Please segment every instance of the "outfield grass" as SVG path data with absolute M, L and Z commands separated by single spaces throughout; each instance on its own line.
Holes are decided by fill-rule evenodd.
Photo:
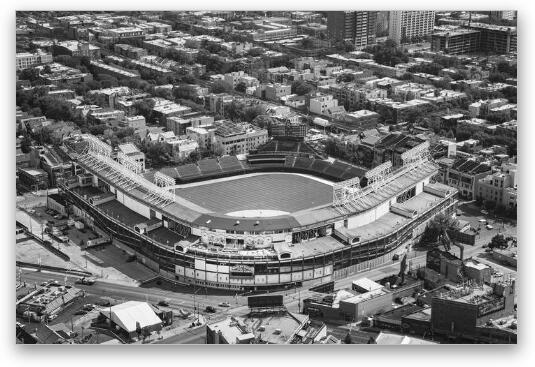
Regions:
M 204 184 L 199 186 L 177 189 L 176 194 L 198 205 L 215 212 L 224 214 L 236 211 L 257 209 L 262 210 L 277 210 L 291 213 L 309 208 L 327 204 L 332 202 L 332 187 L 327 184 L 300 175 L 271 173 L 267 174 L 239 178 L 227 181 Z

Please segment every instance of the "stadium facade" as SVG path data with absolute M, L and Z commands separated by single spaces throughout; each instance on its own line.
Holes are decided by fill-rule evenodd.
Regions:
M 119 246 L 125 246 L 134 251 L 140 261 L 157 272 L 163 277 L 187 284 L 195 284 L 205 287 L 244 291 L 275 289 L 297 285 L 307 285 L 339 278 L 359 264 L 389 254 L 401 247 L 409 245 L 422 234 L 428 221 L 440 212 L 450 213 L 455 211 L 457 191 L 453 188 L 432 181 L 439 167 L 429 159 L 427 142 L 422 143 L 402 154 L 403 165 L 394 169 L 389 161 L 365 173 L 364 177 L 340 178 L 332 183 L 332 201 L 292 212 L 288 212 L 237 217 L 221 211 L 215 211 L 174 193 L 177 179 L 160 172 L 152 176 L 142 174 L 136 163 L 124 155 L 115 157 L 110 146 L 90 135 L 84 135 L 69 143 L 69 155 L 85 172 L 64 181 L 60 187 L 73 206 L 76 214 L 109 233 Z M 321 167 L 323 174 L 277 162 L 269 163 L 252 162 L 249 170 L 267 174 L 281 171 L 305 173 L 324 177 L 329 167 Z M 298 158 L 292 157 L 294 164 Z

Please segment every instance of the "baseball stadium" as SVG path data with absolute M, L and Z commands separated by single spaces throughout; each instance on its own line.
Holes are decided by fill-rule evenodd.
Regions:
M 394 167 L 390 161 L 368 170 L 341 161 L 321 159 L 305 142 L 271 142 L 246 157 L 229 156 L 202 160 L 197 163 L 144 172 L 140 164 L 126 154 L 114 152 L 111 146 L 86 133 L 65 143 L 69 155 L 76 165 L 75 175 L 61 182 L 60 188 L 73 207 L 74 213 L 109 233 L 116 245 L 129 247 L 141 262 L 164 277 L 182 283 L 235 291 L 264 291 L 331 281 L 356 272 L 359 265 L 377 258 L 386 258 L 412 244 L 424 231 L 428 221 L 441 212 L 451 213 L 455 210 L 457 190 L 433 181 L 439 167 L 429 157 L 429 144 L 425 141 L 401 153 L 402 164 Z

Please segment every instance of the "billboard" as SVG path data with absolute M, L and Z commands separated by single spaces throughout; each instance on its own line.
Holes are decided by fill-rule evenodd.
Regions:
M 263 295 L 261 296 L 252 296 L 248 297 L 248 305 L 250 308 L 263 307 L 276 307 L 283 306 L 283 295 Z

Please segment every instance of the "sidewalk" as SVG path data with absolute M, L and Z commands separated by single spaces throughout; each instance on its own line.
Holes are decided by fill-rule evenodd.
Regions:
M 160 335 L 156 333 L 150 336 L 150 339 L 144 342 L 141 340 L 131 343 L 132 344 L 154 344 L 177 335 L 179 335 L 187 332 L 191 332 L 207 325 L 207 321 L 212 322 L 214 321 L 210 320 L 206 320 L 203 315 L 199 315 L 198 318 L 201 323 L 201 325 L 191 328 L 190 326 L 194 319 L 189 320 L 183 325 L 176 327 L 171 326 L 165 327 L 161 330 Z

